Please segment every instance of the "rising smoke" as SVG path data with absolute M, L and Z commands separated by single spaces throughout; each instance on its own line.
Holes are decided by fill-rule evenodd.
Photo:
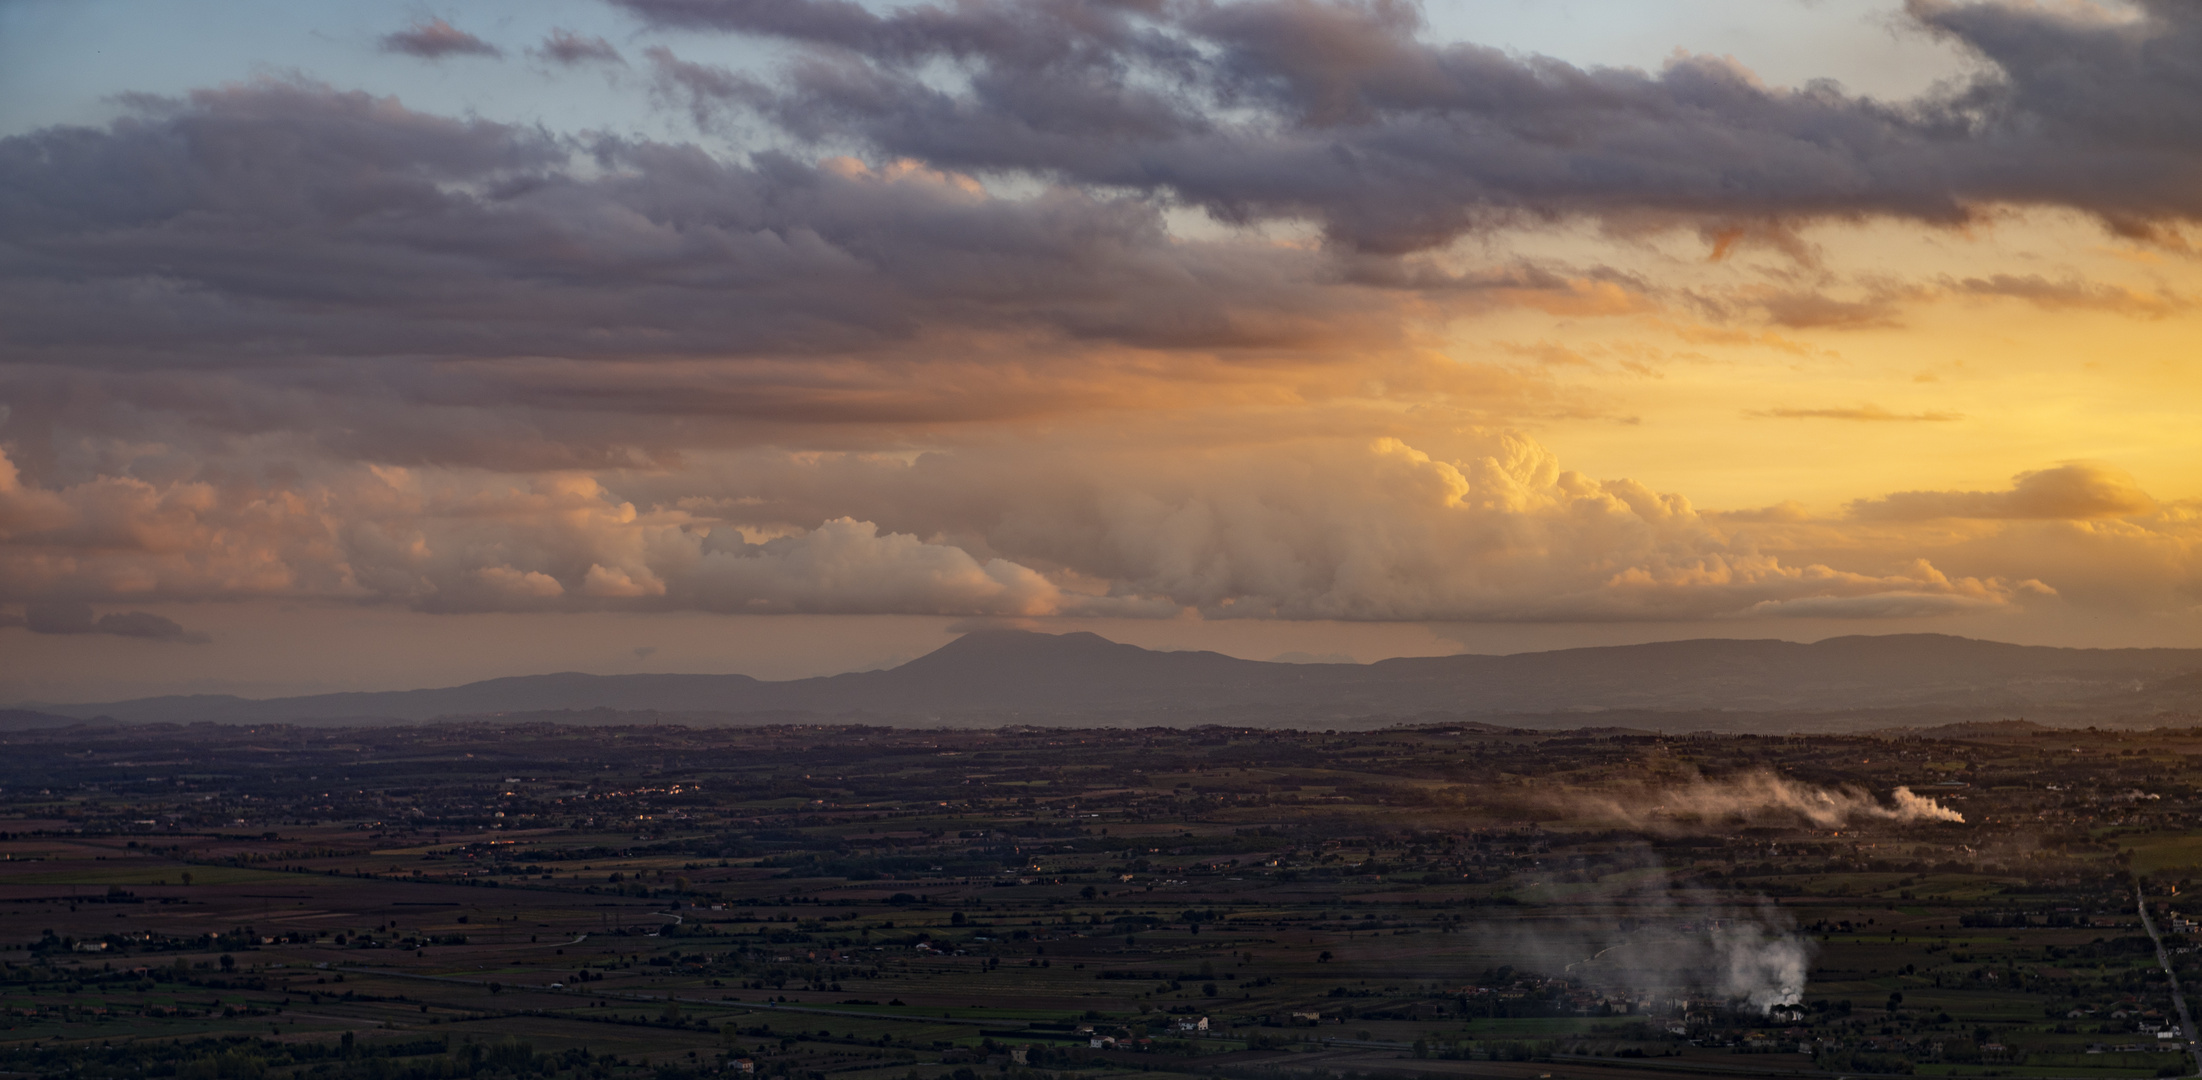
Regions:
M 1723 998 L 1744 1000 L 1756 1011 L 1763 1013 L 1781 1005 L 1793 1005 L 1801 1002 L 1813 952 L 1810 939 L 1800 935 L 1784 919 L 1779 927 L 1762 920 L 1723 923 L 1709 934 L 1711 949 L 1718 962 L 1717 991 Z
M 1655 857 L 1647 851 L 1600 867 L 1599 883 L 1565 898 L 1566 917 L 1511 927 L 1503 948 L 1552 972 L 1653 1003 L 1710 998 L 1760 1012 L 1801 1002 L 1815 947 L 1779 905 L 1763 897 L 1741 903 L 1702 888 L 1677 886 Z M 1841 829 L 1859 822 L 1964 822 L 1961 813 L 1901 786 L 1885 802 L 1855 786 L 1823 787 L 1797 782 L 1763 769 L 1716 779 L 1693 775 L 1682 781 L 1589 791 L 1547 792 L 1540 797 L 1572 819 L 1604 821 L 1649 832 L 1677 833 L 1768 818 L 1800 819 L 1818 828 Z
M 1694 887 L 1676 887 L 1656 858 L 1644 851 L 1635 866 L 1608 865 L 1604 884 L 1571 897 L 1566 917 L 1508 924 L 1498 948 L 1536 968 L 1650 1005 L 1658 1012 L 1683 1001 L 1713 1000 L 1761 1012 L 1802 1001 L 1815 949 L 1811 938 L 1799 933 L 1788 913 L 1766 898 L 1739 904 L 1718 894 Z
M 1625 795 L 1605 794 L 1590 796 L 1571 794 L 1567 805 L 1572 814 L 1604 819 L 1646 830 L 1670 831 L 1700 823 L 1793 814 L 1821 828 L 1841 828 L 1861 820 L 1963 823 L 1963 815 L 1905 787 L 1896 787 L 1887 806 L 1857 787 L 1825 788 L 1799 783 L 1763 769 L 1716 780 L 1693 776 L 1687 783 L 1642 789 Z

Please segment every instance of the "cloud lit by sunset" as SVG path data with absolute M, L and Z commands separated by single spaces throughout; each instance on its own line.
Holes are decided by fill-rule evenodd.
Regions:
M 123 0 L 0 11 L 0 700 L 81 700 L 107 693 L 399 686 L 541 669 L 835 671 L 924 652 L 954 627 L 995 620 L 1242 654 L 1494 651 L 1673 637 L 1789 637 L 1918 630 L 2067 645 L 2202 645 L 2202 367 L 2202 8 L 2175 0 L 1688 3 L 1633 56 L 1485 3 L 1430 10 L 1395 0 L 971 0 L 960 2 L 661 0 L 400 10 L 305 3 L 267 26 L 208 26 L 189 60 Z M 308 637 L 344 652 L 277 676 L 260 667 Z M 110 57 L 66 76 L 37 43 L 60 39 Z M 463 662 L 446 657 L 454 633 L 499 640 Z M 1827 24 L 1826 71 L 1795 59 Z M 1885 48 L 1922 67 L 1894 74 L 1863 59 Z

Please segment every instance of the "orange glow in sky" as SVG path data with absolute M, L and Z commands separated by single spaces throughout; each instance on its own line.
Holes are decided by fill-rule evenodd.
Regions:
M 2202 311 L 2202 122 L 2190 58 L 2202 54 L 2202 10 L 2188 3 L 1845 2 L 1787 15 L 1682 4 L 1666 29 L 1585 35 L 1581 55 L 1545 55 L 1553 28 L 1490 5 L 1490 41 L 1462 11 L 1325 0 L 1151 5 L 578 2 L 504 20 L 467 5 L 411 24 L 307 4 L 192 61 L 0 85 L 0 286 L 0 701 L 419 685 L 535 670 L 743 670 L 776 677 L 892 662 L 981 623 L 1092 630 L 1155 646 L 1376 657 L 1670 638 L 1928 631 L 2070 645 L 2202 645 Z M 101 40 L 91 21 L 15 11 L 15 39 Z M 1858 87 L 1802 75 L 1813 34 Z M 1625 39 L 1672 33 L 1657 62 L 1622 56 Z M 116 55 L 136 55 L 151 31 L 112 31 Z M 1776 75 L 1724 50 L 1755 42 Z

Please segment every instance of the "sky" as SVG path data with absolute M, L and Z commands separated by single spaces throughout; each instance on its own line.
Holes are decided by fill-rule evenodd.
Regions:
M 1091 631 L 1145 646 L 1304 660 L 1529 650 L 1682 638 L 1928 632 L 2067 646 L 2202 646 L 2202 366 L 2202 8 L 2176 0 L 1467 0 L 1419 5 L 1398 0 L 544 0 L 416 5 L 0 0 L 0 703 L 417 687 L 552 670 L 742 672 L 775 679 L 898 664 L 979 625 Z

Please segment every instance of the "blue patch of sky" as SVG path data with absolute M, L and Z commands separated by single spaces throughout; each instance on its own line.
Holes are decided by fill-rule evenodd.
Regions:
M 0 0 L 0 134 L 14 134 L 53 124 L 101 124 L 121 111 L 115 96 L 129 91 L 178 97 L 190 91 L 260 78 L 305 78 L 343 89 L 395 96 L 410 108 L 445 115 L 470 115 L 570 132 L 602 130 L 660 138 L 694 139 L 696 130 L 683 112 L 652 108 L 650 67 L 642 51 L 652 45 L 671 44 L 683 59 L 749 70 L 769 70 L 780 52 L 775 46 L 723 35 L 665 35 L 645 30 L 633 17 L 593 0 L 528 0 L 524 3 L 459 3 L 432 8 L 303 0 L 240 0 L 187 4 L 164 0 Z M 503 50 L 502 58 L 459 54 L 432 61 L 382 50 L 381 39 L 418 19 L 439 17 Z M 554 28 L 608 40 L 625 56 L 626 66 L 588 63 L 565 68 L 532 54 Z
M 1913 98 L 1943 80 L 1971 71 L 1971 59 L 1909 26 L 1894 0 L 1433 0 L 1425 6 L 1429 40 L 1461 40 L 1554 57 L 1582 66 L 1633 67 L 1655 72 L 1678 51 L 1734 57 L 1770 85 L 1798 87 L 1817 79 L 1835 79 L 1852 92 L 1887 99 Z

